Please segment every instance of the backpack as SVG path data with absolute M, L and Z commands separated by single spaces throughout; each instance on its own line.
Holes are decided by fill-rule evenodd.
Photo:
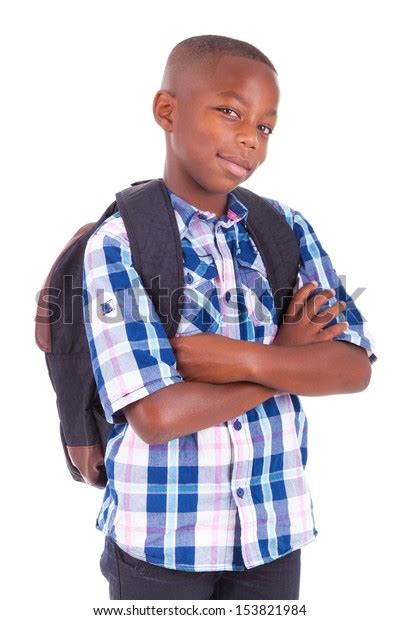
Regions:
M 116 200 L 107 208 L 98 221 L 83 225 L 64 247 L 51 268 L 37 299 L 37 311 L 35 321 L 35 338 L 37 346 L 44 352 L 48 373 L 56 396 L 61 440 L 68 468 L 74 480 L 87 483 L 102 489 L 107 485 L 104 456 L 108 437 L 113 427 L 106 419 L 100 400 L 93 372 L 83 317 L 82 289 L 84 252 L 88 239 L 104 220 L 118 211 L 123 219 L 130 244 L 133 263 L 164 325 L 168 339 L 175 335 L 180 317 L 179 298 L 184 288 L 184 277 L 182 247 L 175 213 L 163 180 L 159 178 L 134 183 L 126 189 L 116 194 Z M 297 277 L 299 262 L 299 247 L 294 233 L 282 215 L 265 199 L 244 188 L 237 187 L 233 192 L 248 209 L 247 227 L 260 253 L 266 269 L 273 294 L 279 324 L 290 300 Z M 164 290 L 173 291 L 172 295 L 161 294 Z

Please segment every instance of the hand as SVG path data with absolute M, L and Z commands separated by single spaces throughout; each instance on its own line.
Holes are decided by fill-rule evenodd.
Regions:
M 244 350 L 249 343 L 216 334 L 206 333 L 193 336 L 181 336 L 170 339 L 177 361 L 177 369 L 185 380 L 220 384 L 243 380 L 242 360 L 245 359 Z
M 327 309 L 322 314 L 318 314 L 319 310 L 328 300 L 334 296 L 334 292 L 330 289 L 324 290 L 315 295 L 310 298 L 310 294 L 316 289 L 317 285 L 313 281 L 303 286 L 292 298 L 277 334 L 272 345 L 295 346 L 330 341 L 348 328 L 348 322 L 340 322 L 324 329 L 322 329 L 345 309 L 346 305 L 344 302 L 338 302 Z

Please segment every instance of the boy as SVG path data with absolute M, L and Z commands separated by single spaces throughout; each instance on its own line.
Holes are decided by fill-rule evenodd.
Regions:
M 247 179 L 266 158 L 268 139 L 276 123 L 279 94 L 276 71 L 269 59 L 251 44 L 226 37 L 211 35 L 192 37 L 179 43 L 169 54 L 161 86 L 154 99 L 154 117 L 166 134 L 166 158 L 163 178 L 176 215 L 183 250 L 186 294 L 176 337 L 169 340 L 133 265 L 123 220 L 116 213 L 98 227 L 86 246 L 84 276 L 86 327 L 99 394 L 108 420 L 115 424 L 109 438 L 105 457 L 108 482 L 96 525 L 106 536 L 100 567 L 109 584 L 111 599 L 299 599 L 301 548 L 316 538 L 312 503 L 304 473 L 307 457 L 307 423 L 298 396 L 356 392 L 368 387 L 371 362 L 375 359 L 359 312 L 341 284 L 310 224 L 297 212 L 274 200 L 272 204 L 294 230 L 300 249 L 300 265 L 295 292 L 279 330 L 268 276 L 255 244 L 246 229 L 247 207 L 235 197 L 234 188 Z M 140 315 L 128 312 L 116 291 L 134 290 Z M 118 307 L 121 316 L 108 322 L 101 316 Z M 89 310 L 89 299 L 96 307 Z

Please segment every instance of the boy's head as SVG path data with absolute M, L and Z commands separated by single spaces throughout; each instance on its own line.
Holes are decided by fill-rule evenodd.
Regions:
M 276 71 L 270 60 L 259 50 L 248 43 L 227 37 L 212 35 L 190 37 L 181 42 L 173 48 L 168 57 L 162 80 L 161 88 L 154 97 L 153 110 L 156 121 L 165 130 L 166 144 L 166 156 L 164 179 L 170 189 L 188 200 L 196 200 L 221 205 L 226 194 L 248 178 L 265 159 L 269 136 L 276 123 L 279 94 Z

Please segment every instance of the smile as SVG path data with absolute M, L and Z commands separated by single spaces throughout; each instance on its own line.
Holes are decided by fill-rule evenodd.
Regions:
M 248 173 L 249 169 L 244 166 L 238 164 L 218 154 L 217 155 L 217 156 L 220 160 L 224 168 L 233 174 L 234 176 L 239 177 L 244 177 Z

